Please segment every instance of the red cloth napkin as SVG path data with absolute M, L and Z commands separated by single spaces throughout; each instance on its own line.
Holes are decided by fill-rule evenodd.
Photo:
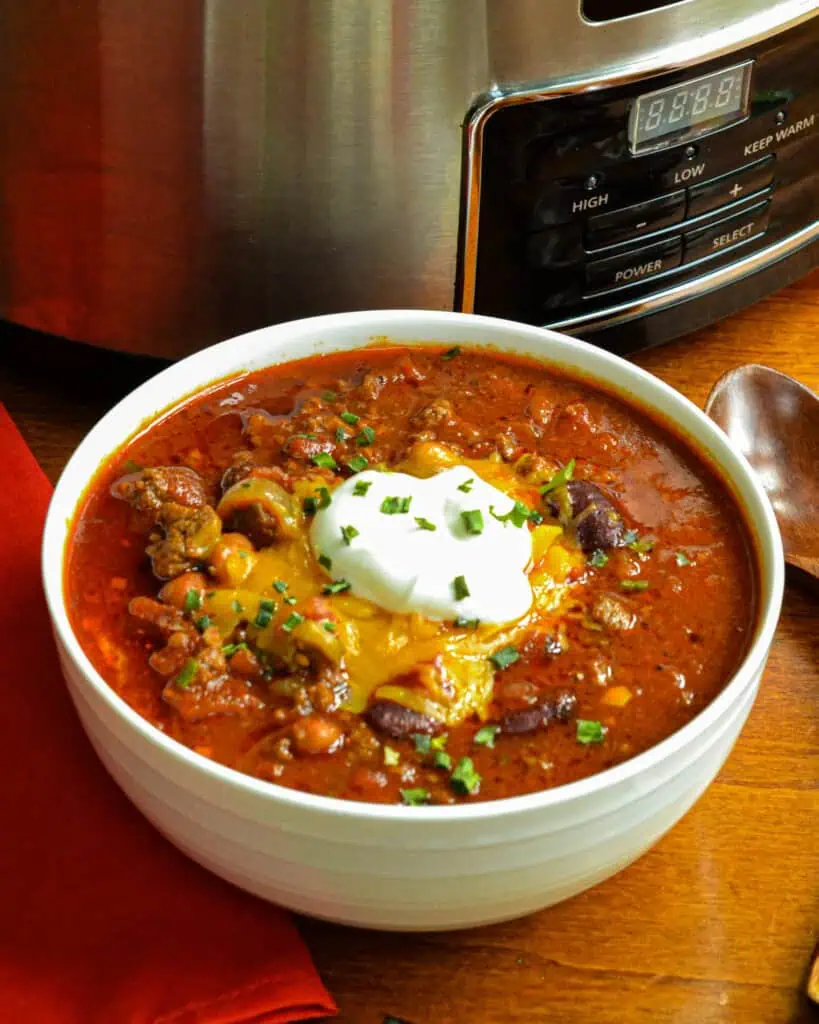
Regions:
M 9 1024 L 263 1024 L 315 1019 L 336 1012 L 288 915 L 224 883 L 182 856 L 139 815 L 104 772 L 80 728 L 59 670 L 40 584 L 39 547 L 50 486 L 4 409 L 0 406 L 0 913 L 0 1023 Z

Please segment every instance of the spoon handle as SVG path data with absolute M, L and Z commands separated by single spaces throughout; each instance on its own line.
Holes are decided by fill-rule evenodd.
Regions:
M 792 554 L 787 554 L 786 561 L 790 564 L 803 572 L 809 574 L 815 578 L 819 578 L 819 557 L 811 556 L 804 556 Z

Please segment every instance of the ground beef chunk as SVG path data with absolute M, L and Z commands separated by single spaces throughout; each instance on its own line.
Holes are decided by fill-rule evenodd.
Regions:
M 146 551 L 151 560 L 154 573 L 160 580 L 167 580 L 192 569 L 207 557 L 221 535 L 221 520 L 212 507 L 206 503 L 206 493 L 204 485 L 197 473 L 186 467 L 155 467 L 122 477 L 112 486 L 114 496 L 126 501 L 139 513 L 148 517 L 155 528 L 151 534 Z
M 428 427 L 454 424 L 455 419 L 453 404 L 445 398 L 438 398 L 421 408 L 413 417 L 413 422 Z
M 128 610 L 131 615 L 145 623 L 156 627 L 162 634 L 167 636 L 176 631 L 189 628 L 182 611 L 162 602 L 143 596 L 132 598 L 128 606 Z
M 216 676 L 210 673 L 206 667 L 201 667 L 191 684 L 183 689 L 173 679 L 167 683 L 162 692 L 163 700 L 174 708 L 186 722 L 197 722 L 216 715 L 245 715 L 262 710 L 265 705 L 253 691 L 249 681 L 228 675 Z
M 162 508 L 157 520 L 157 529 L 151 536 L 146 552 L 151 560 L 154 575 L 164 581 L 195 568 L 206 559 L 221 536 L 222 522 L 214 509 L 208 505 L 194 509 L 168 502 Z
M 221 489 L 223 494 L 236 484 L 251 477 L 269 479 L 280 484 L 284 489 L 289 489 L 291 481 L 287 472 L 278 466 L 258 465 L 252 453 L 245 451 L 241 451 L 234 456 L 233 464 L 224 473 L 221 479 Z
M 125 500 L 139 512 L 152 514 L 156 522 L 166 504 L 171 503 L 190 509 L 201 508 L 206 502 L 206 493 L 204 484 L 198 474 L 190 468 L 173 466 L 149 468 L 120 478 L 112 487 L 112 493 L 117 497 Z
M 269 546 L 276 542 L 280 534 L 278 519 L 273 515 L 258 501 L 248 506 L 234 511 L 226 524 L 226 528 L 231 532 L 237 532 L 243 534 L 249 538 L 258 550 Z
M 336 439 L 328 435 L 320 436 L 309 436 L 302 434 L 295 434 L 284 443 L 283 450 L 288 457 L 305 462 L 312 460 L 318 454 L 333 452 L 337 445 Z
M 595 600 L 590 613 L 592 619 L 602 625 L 609 631 L 624 631 L 632 629 L 636 623 L 637 619 L 636 615 L 622 604 L 617 597 L 607 594 L 602 594 Z

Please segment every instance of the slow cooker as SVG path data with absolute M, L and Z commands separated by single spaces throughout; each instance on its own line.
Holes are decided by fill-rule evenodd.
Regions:
M 425 307 L 500 315 L 581 335 L 612 349 L 626 350 L 660 342 L 708 323 L 797 278 L 817 263 L 819 239 L 819 0 L 174 0 L 0 0 L 0 130 L 0 317 L 40 330 L 112 348 L 172 357 L 249 329 L 299 316 L 358 308 Z

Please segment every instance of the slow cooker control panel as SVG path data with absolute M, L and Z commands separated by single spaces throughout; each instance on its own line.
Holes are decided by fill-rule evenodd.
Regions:
M 819 78 L 815 70 L 818 23 L 812 22 L 768 42 L 692 70 L 660 76 L 624 87 L 555 98 L 536 96 L 499 104 L 486 120 L 482 138 L 476 238 L 465 240 L 464 260 L 475 259 L 473 268 L 464 267 L 464 306 L 477 312 L 506 316 L 544 325 L 559 325 L 632 302 L 739 261 L 819 220 L 819 180 L 813 176 L 819 163 Z

